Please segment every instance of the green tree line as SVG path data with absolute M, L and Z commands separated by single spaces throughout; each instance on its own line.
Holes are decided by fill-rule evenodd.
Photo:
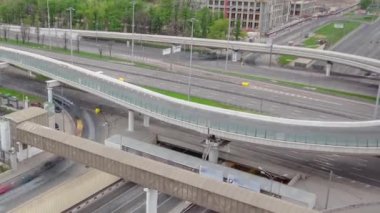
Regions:
M 133 4 L 135 7 L 135 32 L 140 33 L 162 34 L 186 36 L 191 35 L 191 18 L 196 18 L 197 20 L 194 24 L 194 37 L 206 37 L 218 39 L 226 39 L 228 30 L 228 21 L 224 18 L 222 13 L 213 13 L 207 8 L 197 8 L 193 6 L 192 0 L 86 0 L 0 0 L 0 22 L 9 24 L 33 26 L 44 27 L 48 26 L 47 6 L 49 5 L 50 17 L 50 26 L 60 28 L 68 28 L 69 24 L 69 15 L 68 8 L 72 6 L 75 10 L 73 14 L 73 29 L 113 31 L 122 32 L 131 32 L 132 28 L 132 24 Z M 236 38 L 244 35 L 244 31 L 239 28 L 230 30 Z

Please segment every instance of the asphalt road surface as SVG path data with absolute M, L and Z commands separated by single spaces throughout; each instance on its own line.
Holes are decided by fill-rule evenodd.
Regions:
M 335 51 L 353 54 L 378 59 L 380 59 L 380 18 L 377 21 L 371 24 L 366 24 L 360 29 L 343 41 L 333 49 Z M 333 65 L 333 71 L 336 70 L 340 72 L 350 72 L 354 73 L 359 70 L 353 68 L 347 67 L 340 65 Z

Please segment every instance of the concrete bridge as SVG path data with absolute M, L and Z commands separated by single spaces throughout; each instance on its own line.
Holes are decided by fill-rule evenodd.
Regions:
M 48 123 L 48 115 L 45 110 L 38 108 L 29 108 L 29 109 L 10 114 L 0 121 L 1 143 L 1 149 L 14 150 L 14 146 L 21 150 L 25 147 L 31 147 L 38 148 L 106 172 L 143 186 L 149 189 L 147 194 L 159 191 L 196 204 L 218 212 L 239 212 L 243 213 L 256 212 L 281 212 L 302 213 L 315 212 L 314 210 L 301 206 L 230 184 L 212 179 L 192 172 L 136 155 L 119 150 L 107 147 L 103 145 L 47 127 Z M 154 202 L 157 203 L 157 196 L 147 196 L 147 202 L 154 206 Z M 15 153 L 11 151 L 9 154 L 14 158 Z

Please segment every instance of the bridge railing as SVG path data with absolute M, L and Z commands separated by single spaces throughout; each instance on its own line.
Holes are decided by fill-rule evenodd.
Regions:
M 136 111 L 166 122 L 204 133 L 216 134 L 231 139 L 236 139 L 237 137 L 243 141 L 254 142 L 255 139 L 264 139 L 264 141 L 274 141 L 298 144 L 321 145 L 344 147 L 378 148 L 380 140 L 380 121 L 344 122 L 328 122 L 295 120 L 258 115 L 216 108 L 171 98 L 119 80 L 59 61 L 38 55 L 8 48 L 0 47 L 0 60 L 10 63 L 60 81 L 64 83 L 102 97 Z

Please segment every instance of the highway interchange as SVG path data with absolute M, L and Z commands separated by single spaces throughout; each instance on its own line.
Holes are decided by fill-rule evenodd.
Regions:
M 266 114 L 294 118 L 324 120 L 363 120 L 371 118 L 373 105 L 314 93 L 305 91 L 301 91 L 255 81 L 250 89 L 243 90 L 239 84 L 241 79 L 226 77 L 218 77 L 217 75 L 197 73 L 193 83 L 194 87 L 192 91 L 194 95 L 222 101 L 226 101 L 225 97 L 226 93 L 231 97 L 228 101 L 232 104 L 261 111 Z M 333 170 L 337 175 L 356 180 L 372 185 L 379 186 L 380 170 L 377 165 L 379 161 L 377 157 L 366 157 L 335 155 L 317 153 L 295 152 L 284 149 L 257 146 L 253 147 L 249 145 L 236 143 L 233 148 L 243 156 L 255 162 L 268 161 L 302 171 L 306 173 L 315 173 L 326 177 L 326 172 Z M 95 71 L 102 71 L 106 74 L 116 78 L 123 77 L 129 82 L 146 86 L 153 85 L 159 88 L 178 91 L 183 93 L 187 91 L 186 85 L 187 77 L 185 73 L 171 73 L 166 71 L 150 70 L 130 65 L 110 62 L 103 62 L 86 59 L 76 59 L 76 64 Z M 31 81 L 23 75 L 19 75 L 13 72 L 15 68 L 11 68 L 1 75 L 1 85 L 11 88 L 20 89 L 30 92 L 41 95 L 45 94 L 45 84 L 39 82 Z M 125 115 L 124 110 L 119 107 L 93 96 L 85 95 L 81 92 L 66 88 L 63 95 L 84 108 L 89 110 L 100 103 L 116 111 L 121 111 L 120 116 Z M 357 50 L 364 55 L 378 56 L 379 47 L 370 52 L 365 52 L 366 47 L 355 49 L 353 40 L 362 35 L 353 35 L 348 43 L 350 47 L 338 46 L 337 50 L 346 51 L 351 48 Z M 58 54 L 46 53 L 35 50 L 30 51 L 35 52 L 65 61 L 70 61 L 70 57 Z M 368 37 L 370 41 L 375 41 L 380 38 L 379 30 L 370 35 L 364 32 Z M 375 87 L 363 84 L 362 89 L 372 94 L 376 91 Z M 91 47 L 81 47 L 96 52 L 96 48 L 92 42 Z M 159 123 L 161 129 L 170 127 Z M 305 79 L 310 79 L 312 75 L 307 74 Z M 96 128 L 103 128 L 97 123 Z M 95 117 L 95 122 L 100 122 Z M 204 136 L 196 136 L 200 139 Z M 376 27 L 380 26 L 378 21 Z

